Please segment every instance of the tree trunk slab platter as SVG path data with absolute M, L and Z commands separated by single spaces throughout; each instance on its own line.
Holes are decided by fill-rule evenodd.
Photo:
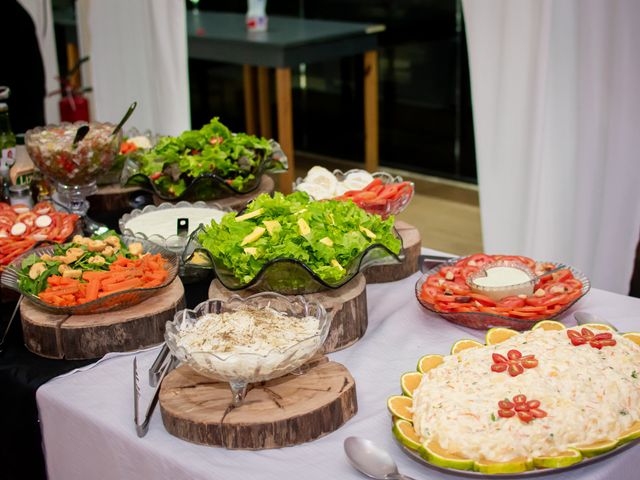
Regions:
M 194 443 L 231 449 L 257 450 L 292 446 L 312 441 L 336 430 L 356 414 L 357 406 L 355 383 L 350 373 L 343 365 L 325 360 L 310 365 L 303 374 L 289 375 L 272 380 L 251 385 L 242 404 L 238 407 L 232 408 L 232 395 L 228 383 L 217 381 L 201 375 L 188 366 L 184 365 L 169 373 L 162 383 L 159 395 L 159 401 L 163 422 L 168 432 L 177 437 Z
M 330 329 L 322 349 L 322 353 L 331 353 L 349 347 L 365 335 L 368 324 L 366 289 L 366 280 L 361 272 L 344 286 L 334 290 L 327 290 L 316 293 L 303 295 L 308 300 L 317 302 L 324 306 L 329 315 L 333 316 Z M 225 288 L 218 279 L 214 279 L 211 284 L 208 295 L 210 299 L 226 300 L 236 294 L 243 298 L 259 292 L 249 289 L 231 291 Z
M 395 227 L 403 242 L 403 248 L 405 259 L 400 263 L 384 265 L 375 265 L 363 270 L 367 283 L 380 283 L 396 281 L 407 277 L 418 271 L 418 260 L 421 250 L 421 237 L 420 233 L 416 227 L 405 222 L 401 221 L 396 221 Z
M 164 342 L 165 322 L 173 320 L 176 311 L 185 308 L 184 288 L 180 279 L 176 278 L 172 283 L 145 301 L 125 309 L 90 315 L 58 315 L 45 312 L 26 299 L 21 303 L 20 310 L 25 345 L 32 352 L 42 357 L 71 360 L 99 358 L 110 352 L 120 352 L 136 350 Z
M 275 183 L 273 178 L 267 175 L 263 175 L 257 189 L 246 194 L 240 195 L 237 194 L 232 196 L 204 202 L 211 206 L 218 206 L 224 208 L 228 208 L 233 210 L 240 211 L 245 208 L 247 204 L 263 193 L 272 194 L 275 189 Z M 153 201 L 156 206 L 170 201 L 162 199 L 156 195 L 153 195 Z

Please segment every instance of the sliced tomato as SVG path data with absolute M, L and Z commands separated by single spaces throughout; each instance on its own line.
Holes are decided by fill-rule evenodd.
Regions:
M 469 293 L 469 296 L 480 303 L 481 304 L 485 306 L 496 306 L 496 302 L 494 300 L 487 296 L 481 294 L 475 293 Z
M 469 263 L 471 263 L 471 266 L 477 267 L 481 267 L 486 264 L 491 263 L 495 261 L 494 257 L 489 255 L 478 253 L 480 254 L 475 254 L 465 258 L 460 261 L 464 266 L 469 266 Z
M 502 299 L 495 304 L 499 307 L 504 307 L 510 309 L 516 308 L 520 308 L 525 306 L 525 299 L 521 298 L 517 296 L 509 296 Z

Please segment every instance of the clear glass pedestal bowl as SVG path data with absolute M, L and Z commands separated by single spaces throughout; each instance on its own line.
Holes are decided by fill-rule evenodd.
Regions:
M 209 378 L 229 383 L 232 393 L 233 405 L 238 407 L 243 401 L 249 385 L 253 383 L 262 382 L 281 377 L 299 369 L 317 353 L 326 339 L 332 320 L 332 315 L 328 315 L 324 307 L 317 302 L 307 301 L 303 296 L 289 297 L 274 293 L 264 292 L 244 298 L 234 294 L 227 300 L 211 299 L 201 303 L 193 310 L 186 309 L 176 313 L 173 321 L 167 322 L 165 333 L 166 344 L 171 352 L 180 362 L 189 366 L 199 373 Z M 274 349 L 266 354 L 252 353 L 232 353 L 228 354 L 189 350 L 179 345 L 180 332 L 213 314 L 220 314 L 226 312 L 233 312 L 246 307 L 261 309 L 270 308 L 289 317 L 303 317 L 310 316 L 318 319 L 318 328 L 314 334 L 297 342 L 282 350 Z
M 83 122 L 55 124 L 28 130 L 25 136 L 25 145 L 33 162 L 46 178 L 55 185 L 54 201 L 68 211 L 77 214 L 83 219 L 85 233 L 99 233 L 104 227 L 87 217 L 89 203 L 86 198 L 97 191 L 96 180 L 111 168 L 123 137 L 121 129 L 116 135 L 112 135 L 115 126 L 109 123 Z M 74 140 L 78 128 L 84 125 L 89 125 L 89 130 L 85 137 L 74 145 Z

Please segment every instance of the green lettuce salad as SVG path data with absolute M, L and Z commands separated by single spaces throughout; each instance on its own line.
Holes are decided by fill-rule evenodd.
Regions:
M 338 201 L 313 202 L 305 192 L 296 192 L 287 196 L 277 192 L 273 197 L 263 194 L 250 203 L 241 216 L 234 212 L 225 215 L 219 223 L 213 222 L 199 236 L 200 243 L 209 251 L 216 262 L 221 263 L 241 282 L 250 282 L 267 262 L 281 258 L 295 259 L 303 262 L 326 283 L 338 283 L 347 273 L 347 266 L 371 244 L 382 244 L 397 255 L 401 250 L 401 241 L 393 234 L 394 217 L 383 220 L 378 216 L 368 214 L 352 202 Z
M 185 131 L 177 137 L 162 137 L 155 146 L 140 157 L 140 172 L 148 177 L 161 192 L 177 197 L 183 193 L 193 179 L 205 174 L 214 174 L 226 179 L 227 183 L 241 192 L 256 179 L 255 173 L 261 162 L 272 154 L 272 148 L 268 140 L 244 133 L 233 133 L 219 121 L 218 117 L 214 117 L 210 123 L 197 130 Z

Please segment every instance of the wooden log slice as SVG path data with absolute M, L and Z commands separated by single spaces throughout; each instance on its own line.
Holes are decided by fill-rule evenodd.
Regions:
M 418 259 L 421 249 L 421 235 L 417 228 L 403 221 L 397 221 L 395 227 L 403 241 L 403 247 L 405 258 L 403 262 L 394 264 L 372 266 L 364 270 L 367 283 L 380 283 L 396 281 L 407 277 L 418 271 Z
M 235 195 L 215 200 L 206 201 L 207 204 L 232 209 L 238 211 L 244 209 L 247 204 L 261 194 L 265 193 L 270 194 L 274 192 L 275 184 L 274 179 L 267 175 L 263 175 L 257 189 L 244 195 Z M 168 201 L 162 199 L 155 194 L 153 197 L 154 204 L 157 206 Z
M 330 329 L 322 349 L 322 353 L 331 353 L 349 347 L 361 338 L 365 334 L 368 324 L 366 289 L 366 282 L 363 274 L 359 274 L 341 288 L 333 290 L 327 290 L 316 293 L 304 295 L 307 300 L 315 301 L 324 306 L 328 313 L 333 317 Z M 236 293 L 243 298 L 258 292 L 249 289 L 231 291 L 225 288 L 218 279 L 214 279 L 209 289 L 209 298 L 225 300 Z
M 164 341 L 165 322 L 172 320 L 176 311 L 185 307 L 184 288 L 180 279 L 176 278 L 172 283 L 145 301 L 126 309 L 90 315 L 57 315 L 45 312 L 26 299 L 22 302 L 20 309 L 25 345 L 29 350 L 38 355 L 49 358 L 84 359 L 98 358 L 110 352 L 131 351 L 157 344 Z
M 337 362 L 318 362 L 301 375 L 289 375 L 266 382 L 254 384 L 239 407 L 231 408 L 232 394 L 228 384 L 216 381 L 199 374 L 185 364 L 167 375 L 162 384 L 159 395 L 159 400 L 163 422 L 168 432 L 180 438 L 194 443 L 236 449 L 267 449 L 297 445 L 317 439 L 336 430 L 357 413 L 357 403 L 354 379 L 345 367 Z

